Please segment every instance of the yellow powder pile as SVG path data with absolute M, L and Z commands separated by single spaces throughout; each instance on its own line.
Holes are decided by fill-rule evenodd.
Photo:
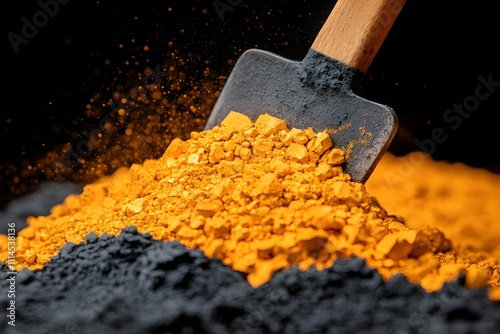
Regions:
M 492 256 L 491 262 L 500 262 L 500 207 L 499 203 L 500 195 L 500 176 L 483 169 L 471 167 L 462 163 L 452 163 L 444 161 L 435 161 L 429 156 L 421 152 L 415 152 L 399 157 L 387 152 L 377 166 L 366 185 L 369 192 L 376 197 L 384 208 L 403 217 L 406 225 L 411 228 L 417 229 L 424 225 L 438 227 L 460 252 L 474 254 L 483 253 L 485 257 Z
M 468 284 L 472 287 L 488 285 L 499 288 L 500 270 L 496 262 L 478 253 L 457 251 L 439 229 L 431 227 L 410 228 L 395 216 L 389 215 L 366 191 L 363 185 L 352 181 L 340 166 L 345 160 L 344 152 L 334 146 L 327 132 L 316 133 L 311 129 L 288 129 L 285 121 L 265 114 L 254 122 L 244 115 L 232 111 L 220 126 L 208 131 L 191 133 L 191 138 L 185 141 L 175 138 L 161 158 L 124 168 L 85 187 L 82 194 L 70 196 L 47 217 L 29 217 L 27 228 L 19 232 L 17 240 L 17 270 L 25 267 L 35 269 L 47 264 L 66 242 L 79 243 L 89 232 L 116 234 L 125 226 L 135 225 L 140 232 L 148 232 L 160 240 L 178 240 L 187 246 L 203 250 L 207 256 L 216 256 L 236 271 L 247 273 L 250 284 L 258 286 L 268 281 L 274 272 L 295 265 L 305 270 L 315 265 L 320 270 L 331 265 L 338 257 L 362 256 L 387 279 L 397 273 L 404 273 L 411 282 L 420 283 L 427 291 L 438 290 L 444 282 L 452 280 L 461 272 L 468 271 Z M 7 260 L 7 249 L 1 248 L 0 260 Z

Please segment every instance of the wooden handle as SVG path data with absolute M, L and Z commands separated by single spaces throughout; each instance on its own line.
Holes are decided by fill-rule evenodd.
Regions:
M 331 13 L 316 38 L 311 48 L 316 51 L 346 64 L 358 70 L 363 73 L 367 71 L 373 59 L 402 8 L 406 0 L 338 0 Z

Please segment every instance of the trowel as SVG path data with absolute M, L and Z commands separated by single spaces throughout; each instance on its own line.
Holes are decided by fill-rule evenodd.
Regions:
M 306 129 L 311 127 L 317 132 L 325 131 L 329 133 L 335 146 L 342 148 L 346 153 L 347 159 L 342 168 L 351 176 L 353 181 L 365 183 L 378 162 L 394 137 L 397 127 L 397 117 L 393 109 L 388 106 L 363 98 L 353 92 L 353 84 L 366 72 L 398 15 L 406 0 L 338 0 L 303 60 L 290 60 L 271 52 L 257 49 L 249 49 L 240 56 L 230 74 L 208 118 L 205 129 L 210 129 L 219 124 L 232 111 L 243 113 L 255 121 L 259 115 L 266 113 L 286 121 L 288 128 Z

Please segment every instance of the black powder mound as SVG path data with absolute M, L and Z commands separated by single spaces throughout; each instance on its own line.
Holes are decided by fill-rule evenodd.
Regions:
M 471 290 L 463 286 L 464 276 L 454 283 L 447 283 L 440 292 L 426 293 L 419 285 L 409 284 L 403 275 L 397 275 L 386 284 L 376 270 L 367 267 L 362 259 L 339 260 L 331 267 L 323 271 L 312 269 L 302 273 L 297 267 L 277 273 L 271 281 L 258 288 L 251 288 L 243 275 L 225 266 L 218 260 L 205 257 L 201 251 L 188 249 L 177 241 L 165 242 L 153 240 L 151 235 L 138 233 L 136 227 L 127 227 L 117 236 L 88 234 L 86 243 L 74 244 L 68 243 L 52 261 L 41 270 L 29 271 L 25 269 L 15 275 L 15 298 L 16 312 L 15 327 L 8 325 L 9 319 L 3 315 L 0 319 L 0 333 L 20 333 L 32 334 L 55 333 L 284 333 L 500 333 L 500 303 L 490 302 L 485 289 Z M 7 292 L 10 286 L 8 268 L 3 263 L 0 267 L 0 308 L 5 311 L 9 302 Z

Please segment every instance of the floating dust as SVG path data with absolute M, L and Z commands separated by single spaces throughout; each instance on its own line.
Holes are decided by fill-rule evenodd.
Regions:
M 203 128 L 212 106 L 219 94 L 225 78 L 214 74 L 209 67 L 209 62 L 194 54 L 183 54 L 179 51 L 171 51 L 162 62 L 153 67 L 147 66 L 142 72 L 132 68 L 125 73 L 127 80 L 115 80 L 106 90 L 94 94 L 86 106 L 84 124 L 94 123 L 94 128 L 72 133 L 73 144 L 69 143 L 56 147 L 44 157 L 36 162 L 37 169 L 43 172 L 48 179 L 70 179 L 75 182 L 89 183 L 103 176 L 108 175 L 121 167 L 143 162 L 147 158 L 159 158 L 174 138 L 186 139 L 191 131 L 199 131 Z M 200 64 L 206 65 L 200 72 Z
M 90 99 L 83 104 L 81 112 L 63 125 L 53 126 L 53 138 L 57 138 L 57 143 L 45 142 L 38 147 L 39 152 L 29 159 L 24 159 L 19 166 L 12 163 L 0 164 L 0 188 L 8 190 L 0 195 L 0 207 L 6 199 L 11 199 L 28 193 L 35 189 L 44 181 L 71 181 L 81 184 L 88 184 L 105 175 L 109 175 L 121 167 L 143 162 L 146 158 L 159 158 L 174 138 L 186 139 L 192 131 L 198 131 L 202 129 L 225 81 L 225 76 L 214 73 L 228 72 L 227 68 L 232 64 L 229 58 L 227 64 L 217 64 L 217 69 L 212 69 L 212 63 L 205 57 L 188 51 L 185 47 L 179 48 L 172 42 L 168 42 L 167 52 L 157 46 L 153 47 L 161 56 L 157 62 L 149 57 L 152 52 L 147 43 L 134 40 L 125 46 L 120 45 L 119 54 L 127 49 L 121 61 L 103 60 L 99 66 L 93 70 L 94 90 Z
M 246 275 L 249 283 L 256 287 L 268 282 L 275 272 L 297 265 L 303 271 L 313 267 L 322 270 L 331 266 L 337 258 L 363 257 L 369 266 L 376 268 L 385 280 L 401 272 L 410 282 L 419 283 L 427 291 L 439 290 L 445 282 L 454 280 L 461 273 L 467 273 L 469 287 L 499 287 L 499 266 L 493 258 L 454 246 L 438 228 L 430 226 L 414 228 L 405 225 L 401 219 L 387 213 L 360 183 L 353 182 L 340 166 L 345 160 L 344 152 L 335 146 L 326 132 L 315 133 L 312 129 L 288 129 L 284 121 L 265 114 L 254 122 L 244 115 L 232 111 L 220 126 L 207 131 L 191 133 L 190 140 L 174 139 L 161 157 L 123 168 L 86 186 L 82 194 L 69 196 L 64 203 L 54 208 L 49 216 L 28 218 L 28 227 L 17 234 L 16 270 L 42 268 L 68 242 L 81 243 L 89 233 L 118 235 L 123 227 L 135 225 L 139 232 L 149 233 L 157 240 L 177 240 L 189 247 L 203 250 L 206 256 L 219 258 L 227 266 Z M 7 250 L 4 245 L 0 252 L 0 260 L 7 261 Z

